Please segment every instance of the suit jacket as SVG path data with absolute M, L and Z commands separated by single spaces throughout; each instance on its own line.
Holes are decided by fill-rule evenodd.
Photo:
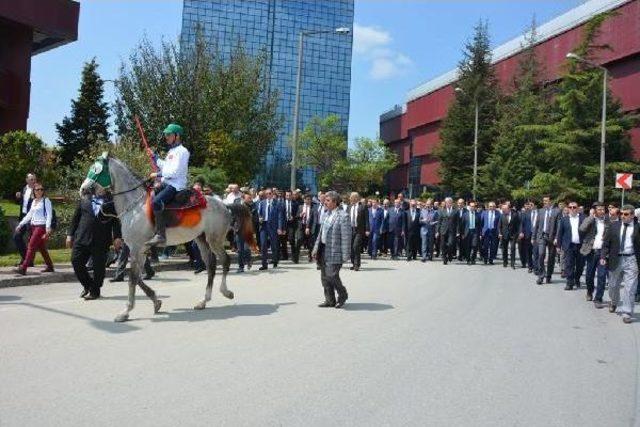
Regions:
M 564 251 L 568 250 L 572 242 L 572 233 L 570 220 L 570 216 L 565 216 L 567 217 L 562 217 L 559 223 L 556 237 L 558 244 Z M 580 226 L 584 220 L 584 215 L 579 213 L 578 218 L 578 231 Z M 579 238 L 579 242 L 582 243 L 582 233 L 578 232 Z
M 396 208 L 394 207 L 389 209 L 388 216 L 388 231 L 392 233 L 400 233 L 404 231 L 405 227 L 405 222 L 406 218 L 404 212 L 400 207 L 396 213 Z
M 23 219 L 26 215 L 26 213 L 23 213 L 22 210 L 23 196 L 22 197 L 14 199 L 19 206 L 19 221 Z M 32 191 L 26 207 L 27 213 L 30 210 L 32 203 L 34 199 L 34 192 Z M 24 186 L 21 192 L 24 196 L 27 186 Z
M 349 261 L 351 256 L 351 238 L 352 228 L 347 213 L 338 207 L 335 211 L 334 215 L 328 227 L 324 251 L 324 259 L 326 264 L 340 265 Z M 322 224 L 317 238 L 315 242 L 312 254 L 316 256 L 321 242 L 322 228 L 327 224 Z
M 267 230 L 273 232 L 277 232 L 277 230 L 284 230 L 285 226 L 285 214 L 282 205 L 275 199 L 271 200 L 271 205 L 269 209 L 268 221 L 264 221 L 267 216 L 268 199 L 265 199 L 260 201 L 258 212 L 260 218 L 262 219 L 260 225 L 262 227 L 267 227 Z
M 463 215 L 460 228 L 462 237 L 467 238 L 470 234 L 479 236 L 481 231 L 481 214 L 476 211 L 472 213 L 470 210 L 466 209 Z M 475 220 L 475 226 L 474 230 L 470 230 L 470 219 L 474 214 Z
M 587 216 L 579 227 L 579 229 L 583 237 L 582 244 L 580 251 L 582 255 L 589 255 L 593 249 L 593 246 L 597 232 L 597 222 L 595 216 Z M 604 220 L 605 233 L 610 224 L 609 220 L 606 216 L 603 220 Z
M 449 233 L 457 233 L 458 227 L 458 216 L 459 218 L 458 210 L 454 207 L 452 207 L 450 213 L 448 212 L 447 208 L 440 208 L 438 215 L 438 231 L 441 235 L 445 235 Z
M 482 236 L 486 235 L 489 230 L 493 229 L 496 234 L 499 230 L 499 228 L 501 213 L 496 210 L 491 211 L 485 210 L 481 213 L 482 229 Z M 489 223 L 490 216 L 490 212 L 493 212 L 493 224 Z
M 382 208 L 376 208 L 378 209 L 371 208 L 367 208 L 371 234 L 375 234 L 379 235 L 381 232 L 383 224 L 384 213 Z
M 534 229 L 535 229 L 534 225 L 533 218 L 534 213 L 537 213 L 537 210 L 526 210 L 520 214 L 520 228 L 519 232 L 523 234 L 525 240 L 530 240 L 534 234 Z
M 605 233 L 603 239 L 603 245 L 601 258 L 607 261 L 608 270 L 614 270 L 619 266 L 620 258 L 618 255 L 620 252 L 620 246 L 622 221 L 616 221 L 609 224 L 611 225 L 605 230 Z M 633 227 L 632 239 L 635 253 L 635 258 L 639 268 L 640 268 L 640 225 L 633 223 L 628 227 Z
M 385 213 L 385 209 L 381 207 L 382 215 L 382 222 L 380 232 L 383 233 L 387 233 L 389 230 L 389 219 L 390 213 L 392 208 L 390 208 L 386 209 L 386 216 Z
M 405 234 L 409 236 L 419 236 L 421 226 L 420 222 L 420 218 L 421 212 L 417 207 L 415 210 L 415 215 L 413 219 L 411 217 L 411 209 L 405 211 Z
M 364 236 L 366 232 L 370 232 L 369 217 L 367 207 L 360 203 L 356 205 L 349 205 L 347 212 L 349 219 L 349 223 L 351 224 L 352 209 L 357 208 L 357 214 L 356 225 L 354 233 Z
M 289 225 L 297 225 L 298 219 L 297 212 L 298 214 L 298 208 L 300 204 L 297 200 L 292 200 L 288 201 L 285 199 L 281 201 L 283 212 L 285 216 L 285 223 Z M 286 206 L 288 202 L 291 204 L 290 211 L 290 217 L 287 216 Z
M 438 221 L 438 211 L 434 209 L 420 209 L 420 220 L 421 228 L 427 232 L 428 235 L 430 233 L 435 234 Z
M 305 227 L 310 229 L 310 233 L 314 231 L 315 227 L 315 222 L 317 219 L 317 212 L 315 212 L 315 208 L 312 203 L 309 207 L 309 214 L 307 218 L 303 218 L 304 209 L 305 207 L 304 202 L 297 207 L 296 217 L 298 222 L 299 228 L 304 232 Z
M 561 217 L 561 213 L 559 209 L 555 208 L 550 208 L 547 226 L 548 232 L 548 239 L 554 240 L 556 236 L 557 232 L 557 227 Z M 546 210 L 545 208 L 538 209 L 538 214 L 537 223 L 535 227 L 537 235 L 536 236 L 536 240 L 541 240 L 545 232 L 544 227 L 545 214 Z
M 107 216 L 104 215 L 116 215 L 113 202 L 104 204 L 101 210 L 96 217 L 94 212 L 91 198 L 83 197 L 78 204 L 74 213 L 67 235 L 72 237 L 74 245 L 91 246 L 95 246 L 107 248 L 114 239 L 122 237 L 120 221 L 117 217 Z
M 516 211 L 512 210 L 509 215 L 502 214 L 500 218 L 500 233 L 503 239 L 510 240 L 516 240 L 518 237 L 520 229 L 520 220 L 519 215 Z M 506 220 L 509 219 L 509 221 Z
M 465 215 L 468 210 L 466 207 L 461 208 L 463 209 L 458 209 L 457 212 L 457 224 L 456 222 L 457 228 L 457 233 L 462 235 L 463 231 L 463 220 Z

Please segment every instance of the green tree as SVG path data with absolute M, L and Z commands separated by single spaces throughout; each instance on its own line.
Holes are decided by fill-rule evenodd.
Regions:
M 25 177 L 27 173 L 36 173 L 41 180 L 46 169 L 42 166 L 48 164 L 48 154 L 43 142 L 37 135 L 23 131 L 15 131 L 3 134 L 0 138 L 0 190 L 3 197 L 13 198 L 15 192 L 21 190 L 25 183 Z
M 122 64 L 119 78 L 116 83 L 118 94 L 116 105 L 116 123 L 119 133 L 137 139 L 138 135 L 133 118 L 137 114 L 144 125 L 151 144 L 163 144 L 162 131 L 169 122 L 177 122 L 185 128 L 184 143 L 191 153 L 191 164 L 195 166 L 208 166 L 223 169 L 231 179 L 242 181 L 250 179 L 260 169 L 266 154 L 275 141 L 282 120 L 277 113 L 277 93 L 269 90 L 266 57 L 264 51 L 253 58 L 248 54 L 240 42 L 233 50 L 229 58 L 225 60 L 213 43 L 209 45 L 198 32 L 193 48 L 179 49 L 176 44 L 164 42 L 158 50 L 145 38 L 130 56 L 128 63 Z
M 10 239 L 11 232 L 8 221 L 7 221 L 4 210 L 0 206 L 0 253 L 3 253 L 7 251 L 8 243 Z
M 108 105 L 103 99 L 103 82 L 97 71 L 98 65 L 95 58 L 83 66 L 81 83 L 78 98 L 72 101 L 71 115 L 64 117 L 61 124 L 55 124 L 59 136 L 57 142 L 60 148 L 60 159 L 63 165 L 70 165 L 77 156 L 86 150 L 100 138 L 106 139 L 109 137 L 107 121 L 109 116 Z
M 479 192 L 485 197 L 495 198 L 510 195 L 513 190 L 524 188 L 527 182 L 532 180 L 538 166 L 536 161 L 541 131 L 535 126 L 549 124 L 551 116 L 550 108 L 551 100 L 551 92 L 543 83 L 544 70 L 538 59 L 534 48 L 537 42 L 536 22 L 534 18 L 530 29 L 525 35 L 525 43 L 512 90 L 498 105 L 497 137 L 485 164 L 479 170 Z
M 439 157 L 441 162 L 440 174 L 442 187 L 460 194 L 471 194 L 472 188 L 474 153 L 473 142 L 474 138 L 475 106 L 477 101 L 479 108 L 478 158 L 478 165 L 484 164 L 496 135 L 497 105 L 500 96 L 496 78 L 492 69 L 490 43 L 487 23 L 479 22 L 475 28 L 475 33 L 471 41 L 467 42 L 463 51 L 463 58 L 459 64 L 459 78 L 456 84 L 459 89 L 443 123 L 441 134 L 441 143 L 436 153 Z
M 313 117 L 307 124 L 299 136 L 300 166 L 313 168 L 316 173 L 319 188 L 329 188 L 334 186 L 336 182 L 340 180 L 341 168 L 346 158 L 347 150 L 347 137 L 338 115 L 330 115 L 324 118 Z
M 536 128 L 544 134 L 540 141 L 541 147 L 540 166 L 531 183 L 530 193 L 554 192 L 564 198 L 571 197 L 583 201 L 591 201 L 597 198 L 600 150 L 602 98 L 602 71 L 588 67 L 574 60 L 568 60 L 565 73 L 558 87 L 554 106 L 556 113 L 551 123 Z M 632 118 L 623 114 L 619 101 L 613 98 L 609 91 L 607 103 L 606 142 L 607 163 L 626 162 L 631 158 L 631 153 L 628 130 L 634 125 Z M 582 57 L 591 60 L 600 52 L 610 47 L 595 44 L 602 24 L 611 14 L 606 13 L 595 16 L 586 25 L 582 40 L 573 51 Z M 613 183 L 613 175 L 608 175 L 609 182 Z M 613 185 L 606 185 L 608 190 Z
M 346 187 L 360 192 L 363 194 L 369 194 L 382 188 L 386 174 L 391 170 L 396 167 L 398 163 L 398 159 L 396 154 L 390 150 L 382 140 L 360 137 L 355 140 L 354 148 L 349 149 L 347 159 L 339 170 L 339 172 L 343 173 L 342 180 Z

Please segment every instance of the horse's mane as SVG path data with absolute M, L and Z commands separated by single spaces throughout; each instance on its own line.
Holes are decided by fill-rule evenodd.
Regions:
M 127 171 L 135 178 L 141 181 L 145 179 L 143 178 L 135 172 L 130 169 L 126 164 L 116 157 L 114 156 L 109 155 L 109 159 L 112 160 Z

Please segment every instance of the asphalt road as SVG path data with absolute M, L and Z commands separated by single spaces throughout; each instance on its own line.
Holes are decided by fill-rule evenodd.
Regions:
M 412 263 L 381 260 L 366 263 L 361 272 L 342 272 L 351 297 L 345 310 L 316 308 L 322 297 L 318 273 L 313 266 L 284 264 L 279 269 L 231 276 L 228 287 L 236 293 L 235 301 L 225 300 L 217 291 L 209 308 L 198 313 L 191 308 L 203 296 L 205 278 L 188 272 L 163 272 L 160 279 L 150 282 L 164 301 L 163 312 L 154 316 L 151 303 L 140 295 L 130 323 L 116 324 L 112 320 L 125 303 L 126 286 L 106 284 L 101 301 L 79 301 L 77 283 L 0 289 L 0 426 L 295 425 L 423 426 L 427 425 L 538 426 L 622 426 L 638 424 L 638 323 L 624 326 L 619 317 L 585 303 L 583 291 L 564 292 L 560 281 L 539 288 L 524 270 L 514 271 L 496 267 Z

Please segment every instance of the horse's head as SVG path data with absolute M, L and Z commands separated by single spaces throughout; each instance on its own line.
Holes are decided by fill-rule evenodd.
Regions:
M 109 168 L 109 157 L 107 152 L 103 152 L 94 163 L 90 167 L 86 177 L 80 188 L 80 193 L 86 192 L 92 188 L 101 193 L 111 188 L 112 183 Z

